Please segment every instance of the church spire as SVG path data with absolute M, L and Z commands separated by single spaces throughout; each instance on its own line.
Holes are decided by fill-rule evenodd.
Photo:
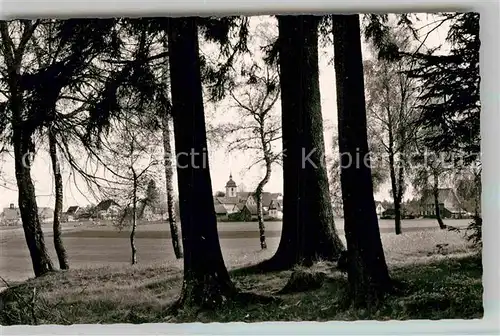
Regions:
M 226 196 L 229 197 L 235 197 L 236 195 L 236 190 L 237 186 L 235 182 L 232 178 L 232 173 L 230 173 L 228 182 L 226 184 Z

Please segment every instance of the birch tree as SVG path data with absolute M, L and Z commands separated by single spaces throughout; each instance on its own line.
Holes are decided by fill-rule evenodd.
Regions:
M 418 129 L 419 111 L 416 106 L 417 93 L 417 82 L 406 74 L 406 71 L 411 70 L 413 63 L 404 58 L 392 61 L 382 59 L 366 61 L 364 66 L 366 89 L 366 102 L 369 132 L 377 145 L 381 147 L 384 158 L 383 162 L 388 168 L 391 186 L 391 195 L 393 200 L 395 213 L 395 234 L 401 234 L 401 204 L 406 188 L 407 175 L 408 175 L 405 158 L 410 153 Z M 410 42 L 410 38 L 395 30 L 391 37 L 401 50 L 405 49 Z
M 155 138 L 147 129 L 145 130 L 140 123 L 134 124 L 133 120 L 129 119 L 121 123 L 116 122 L 114 127 L 116 136 L 115 140 L 107 141 L 107 146 L 110 156 L 108 166 L 114 169 L 114 174 L 119 182 L 119 187 L 114 189 L 112 194 L 115 194 L 121 201 L 121 206 L 124 207 L 119 225 L 123 226 L 125 221 L 130 221 L 131 227 L 130 235 L 131 257 L 131 264 L 137 264 L 137 250 L 135 242 L 135 238 L 139 216 L 138 206 L 145 206 L 149 205 L 148 198 L 148 183 L 152 180 L 156 168 L 160 162 L 158 158 L 159 139 Z
M 281 161 L 281 152 L 276 147 L 276 142 L 281 139 L 281 125 L 276 112 L 275 105 L 280 96 L 279 78 L 275 69 L 271 66 L 260 67 L 255 63 L 249 67 L 242 69 L 243 81 L 230 90 L 230 95 L 241 118 L 238 123 L 224 125 L 225 134 L 236 135 L 236 139 L 231 141 L 228 147 L 229 151 L 238 151 L 249 152 L 253 154 L 254 159 L 249 169 L 255 166 L 264 167 L 264 175 L 259 181 L 254 193 L 257 205 L 260 243 L 262 249 L 266 249 L 264 216 L 262 194 L 266 185 L 270 179 L 274 165 Z

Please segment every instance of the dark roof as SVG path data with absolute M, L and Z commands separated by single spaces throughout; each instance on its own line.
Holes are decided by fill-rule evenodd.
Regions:
M 77 206 L 70 206 L 67 211 L 67 214 L 73 214 L 77 212 L 77 210 L 81 207 Z
M 239 198 L 237 197 L 216 197 L 217 200 L 222 204 L 235 204 L 239 203 Z
M 262 195 L 262 204 L 265 208 L 266 207 L 270 206 L 271 202 L 277 199 L 280 194 L 276 193 L 263 192 Z
M 246 208 L 247 208 L 251 215 L 257 215 L 258 213 L 258 211 L 257 206 L 253 205 L 249 205 L 247 204 L 243 207 Z
M 231 187 L 235 187 L 237 186 L 235 182 L 232 178 L 232 175 L 230 175 L 228 182 L 226 184 L 226 188 Z
M 105 211 L 107 210 L 113 205 L 119 206 L 116 202 L 110 199 L 102 201 L 96 206 L 96 207 L 98 211 Z
M 255 200 L 255 193 L 253 192 L 237 192 L 235 197 L 216 197 L 215 199 L 222 204 L 236 204 L 245 203 L 249 197 L 250 196 L 254 197 Z M 275 200 L 282 194 L 278 193 L 263 192 L 262 195 L 263 206 L 267 208 L 270 204 L 272 200 Z
M 264 207 L 268 207 L 270 204 L 272 200 L 277 200 L 280 195 L 282 194 L 278 193 L 262 192 L 262 203 Z M 255 192 L 240 192 L 237 194 L 239 198 L 245 201 L 247 200 L 249 196 L 252 196 L 256 202 Z
M 458 198 L 452 188 L 443 188 L 438 190 L 438 199 L 439 203 L 444 203 L 448 200 L 452 204 L 452 208 L 447 210 L 459 210 L 462 208 L 460 200 Z M 432 190 L 426 190 L 423 194 L 422 201 L 423 199 L 423 204 L 434 204 L 434 199 L 433 195 Z
M 252 192 L 237 192 L 237 197 L 243 200 L 246 200 L 249 196 L 253 194 Z
M 226 209 L 222 204 L 218 203 L 213 205 L 215 206 L 215 212 L 218 216 L 219 215 L 227 214 L 227 210 Z

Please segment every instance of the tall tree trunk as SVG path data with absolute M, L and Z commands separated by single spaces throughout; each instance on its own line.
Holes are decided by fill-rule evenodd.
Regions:
M 376 304 L 391 287 L 391 283 L 381 241 L 373 193 L 373 188 L 368 152 L 367 130 L 360 31 L 358 15 L 333 15 L 333 22 L 334 49 L 338 112 L 339 149 L 341 154 L 341 182 L 343 199 L 345 231 L 347 244 L 348 266 L 348 279 L 350 287 L 350 292 L 354 305 L 359 306 Z M 358 157 L 364 162 L 355 162 Z
M 262 268 L 275 269 L 286 269 L 298 264 L 308 264 L 323 259 L 334 260 L 338 258 L 343 247 L 335 229 L 327 175 L 325 167 L 323 129 L 319 83 L 318 54 L 318 30 L 319 16 L 278 16 L 279 31 L 280 77 L 282 112 L 282 127 L 284 156 L 283 163 L 284 184 L 283 215 L 283 226 L 281 238 L 276 254 L 268 261 L 262 264 Z
M 29 157 L 32 153 L 33 145 L 31 137 L 18 124 L 14 126 L 14 135 L 13 133 L 16 178 L 19 196 L 18 200 L 25 237 L 29 249 L 34 271 L 36 277 L 41 276 L 53 270 L 53 266 L 46 248 L 43 234 L 39 218 L 34 186 L 31 177 L 31 170 Z
M 134 170 L 133 172 L 133 200 L 132 229 L 130 235 L 131 253 L 132 251 L 131 260 L 131 264 L 133 265 L 137 263 L 137 250 L 135 244 L 135 236 L 137 224 L 137 189 L 138 187 L 137 176 Z
M 265 229 L 263 209 L 262 194 L 264 186 L 268 183 L 271 175 L 271 161 L 266 159 L 266 172 L 264 177 L 259 183 L 256 189 L 255 193 L 257 205 L 258 215 L 259 234 L 260 240 L 261 249 L 267 249 L 265 234 Z
M 439 178 L 438 174 L 434 173 L 433 174 L 433 193 L 435 212 L 435 217 L 439 225 L 440 229 L 446 229 L 446 226 L 443 221 L 441 217 L 441 213 L 439 203 Z
M 225 266 L 219 242 L 208 159 L 206 134 L 200 68 L 197 19 L 193 17 L 169 18 L 168 38 L 169 42 L 169 57 L 176 157 L 178 162 L 177 168 L 182 236 L 184 251 L 184 278 L 181 296 L 176 305 L 214 306 L 223 303 L 228 296 L 235 294 L 235 289 Z
M 391 191 L 394 204 L 395 218 L 395 232 L 397 235 L 402 233 L 401 226 L 401 209 L 400 202 L 398 198 L 399 191 L 396 174 L 394 144 L 393 124 L 391 112 L 389 106 L 386 107 L 387 111 L 388 141 L 388 149 L 389 165 L 391 185 L 392 190 Z M 386 92 L 389 92 L 388 88 Z M 389 97 L 387 97 L 387 98 L 389 102 Z
M 474 179 L 476 183 L 476 189 L 477 187 L 474 197 L 474 217 L 477 218 L 481 218 L 480 214 L 481 194 L 482 187 L 481 182 L 481 172 L 475 172 L 474 175 Z
M 22 54 L 25 50 L 18 49 L 18 59 L 14 58 L 14 55 L 8 52 L 9 39 L 12 42 L 8 32 L 8 28 L 6 22 L 0 22 L 0 28 L 2 35 L 3 46 L 6 52 L 4 54 L 4 60 L 7 66 L 7 74 L 6 78 L 9 88 L 10 98 L 8 102 L 12 115 L 13 142 L 16 180 L 18 189 L 18 202 L 26 241 L 30 254 L 34 271 L 36 277 L 43 275 L 53 270 L 53 266 L 47 251 L 38 215 L 38 210 L 33 182 L 31 177 L 29 157 L 34 152 L 34 145 L 32 141 L 32 130 L 26 128 L 23 124 L 22 114 L 24 107 L 22 93 L 20 89 L 20 71 Z M 30 33 L 24 37 L 30 38 Z
M 60 268 L 65 270 L 69 268 L 67 254 L 62 241 L 62 236 L 60 220 L 63 206 L 63 183 L 58 156 L 57 157 L 56 137 L 52 129 L 49 129 L 48 138 L 49 136 L 49 149 L 54 177 L 55 191 L 55 204 L 54 208 L 53 233 L 54 245 L 58 259 Z
M 181 248 L 178 226 L 175 213 L 174 204 L 173 178 L 172 157 L 169 122 L 170 116 L 168 112 L 162 114 L 162 130 L 163 138 L 164 158 L 164 162 L 166 182 L 167 210 L 169 223 L 172 242 L 173 247 L 176 258 L 179 259 L 183 257 L 182 246 Z
M 403 194 L 405 189 L 404 183 L 404 168 L 401 162 L 399 168 L 398 166 L 397 184 L 398 190 L 397 197 L 397 201 L 400 207 L 400 213 L 404 213 L 404 208 L 403 210 L 401 206 L 403 198 Z
M 401 202 L 399 198 L 399 188 L 396 175 L 396 170 L 394 158 L 394 155 L 390 149 L 389 154 L 389 165 L 391 184 L 391 192 L 394 204 L 395 218 L 395 233 L 398 235 L 402 233 L 401 226 Z

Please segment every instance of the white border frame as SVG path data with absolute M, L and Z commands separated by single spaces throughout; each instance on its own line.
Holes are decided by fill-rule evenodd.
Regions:
M 241 335 L 294 334 L 362 334 L 383 335 L 396 333 L 400 335 L 435 334 L 500 334 L 500 297 L 499 293 L 500 275 L 498 267 L 500 228 L 500 167 L 498 158 L 500 140 L 498 129 L 500 125 L 499 110 L 499 35 L 500 29 L 499 20 L 500 6 L 498 0 L 467 1 L 463 0 L 445 0 L 438 3 L 432 0 L 363 1 L 351 0 L 345 2 L 326 0 L 277 0 L 273 2 L 269 0 L 182 0 L 164 1 L 160 0 L 124 1 L 101 0 L 69 1 L 2 0 L 0 4 L 0 18 L 5 19 L 24 17 L 78 17 L 145 16 L 217 15 L 242 14 L 251 15 L 276 13 L 375 12 L 426 12 L 449 11 L 478 11 L 481 16 L 481 53 L 480 57 L 482 114 L 481 121 L 483 181 L 482 205 L 484 225 L 483 231 L 484 299 L 484 320 L 465 320 L 364 322 L 330 322 L 266 323 L 156 324 L 133 325 L 125 324 L 103 325 L 43 326 L 28 327 L 24 326 L 0 327 L 0 334 L 6 335 L 37 334 L 116 334 L 120 335 L 141 334 L 215 334 L 222 335 L 237 334 Z

